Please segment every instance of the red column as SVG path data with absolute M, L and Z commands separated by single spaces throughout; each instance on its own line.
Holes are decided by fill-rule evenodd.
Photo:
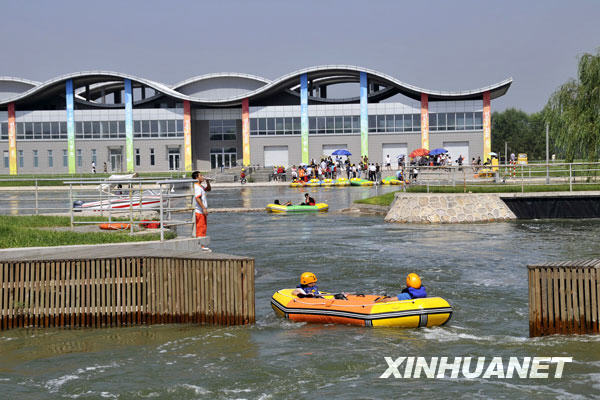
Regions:
M 428 95 L 422 92 L 421 97 L 421 147 L 425 149 L 429 149 L 429 124 L 428 101 Z
M 249 110 L 249 98 L 242 99 L 242 131 L 243 153 L 243 166 L 250 166 L 250 148 L 249 144 L 250 136 Z
M 17 160 L 16 137 L 15 114 L 15 103 L 8 103 L 8 130 L 9 152 L 9 169 L 10 175 L 17 175 Z

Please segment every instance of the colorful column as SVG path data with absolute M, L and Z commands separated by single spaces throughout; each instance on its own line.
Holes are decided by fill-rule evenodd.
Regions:
M 489 154 L 491 151 L 491 123 L 490 100 L 490 92 L 486 91 L 483 95 L 483 140 L 484 143 L 483 148 L 483 157 L 484 163 L 490 157 Z
M 8 129 L 9 151 L 9 171 L 10 175 L 16 175 L 18 170 L 17 169 L 17 159 L 16 155 L 17 151 L 16 146 L 16 137 L 15 114 L 15 107 L 14 103 L 8 103 Z
M 421 147 L 425 149 L 429 150 L 429 123 L 428 102 L 428 95 L 424 93 L 421 93 Z
M 301 109 L 301 145 L 302 163 L 309 163 L 308 134 L 308 127 L 309 123 L 308 116 L 308 83 L 307 74 L 302 74 L 300 78 L 300 87 Z
M 366 72 L 360 72 L 360 114 L 361 148 L 361 156 L 368 156 L 368 95 L 367 76 Z
M 242 134 L 243 156 L 243 166 L 250 166 L 250 147 L 249 143 L 250 137 L 249 109 L 249 98 L 242 99 Z
M 130 79 L 124 79 L 125 108 L 125 122 L 126 144 L 126 149 L 127 171 L 132 172 L 134 171 L 133 136 L 133 101 L 132 84 Z
M 74 111 L 74 98 L 73 83 L 72 79 L 66 80 L 66 103 L 67 119 L 68 161 L 68 172 L 72 174 L 76 173 L 75 148 L 75 134 Z
M 185 171 L 192 172 L 192 157 L 191 134 L 191 106 L 189 101 L 185 100 L 183 104 L 184 112 L 183 126 L 184 132 L 184 161 Z

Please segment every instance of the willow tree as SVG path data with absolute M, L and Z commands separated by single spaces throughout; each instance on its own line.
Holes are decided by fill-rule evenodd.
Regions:
M 558 151 L 564 154 L 566 159 L 569 163 L 575 158 L 584 158 L 590 161 L 597 161 L 600 153 L 600 51 L 595 55 L 587 53 L 580 57 L 578 65 L 578 72 L 577 79 L 571 79 L 557 89 L 552 95 L 544 109 L 544 121 L 550 124 L 550 132 L 554 139 Z

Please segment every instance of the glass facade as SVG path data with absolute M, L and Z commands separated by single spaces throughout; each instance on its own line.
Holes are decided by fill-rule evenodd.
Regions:
M 429 120 L 430 131 L 452 131 L 479 130 L 483 129 L 482 112 L 455 112 L 451 113 L 429 113 Z M 403 133 L 420 132 L 420 114 L 382 114 L 380 115 L 369 115 L 368 122 L 369 133 Z M 360 115 L 350 116 L 329 116 L 309 117 L 309 135 L 328 134 L 360 134 Z M 300 118 L 291 117 L 283 118 L 250 118 L 250 132 L 251 136 L 266 135 L 300 135 Z
M 209 133 L 211 141 L 236 140 L 237 136 L 237 120 L 209 120 Z

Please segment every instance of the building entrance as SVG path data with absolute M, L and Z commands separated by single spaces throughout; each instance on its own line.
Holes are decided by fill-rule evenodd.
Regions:
M 225 148 L 219 149 L 214 147 L 211 151 L 211 169 L 220 168 L 222 164 L 224 168 L 231 168 L 236 166 L 237 160 L 237 153 L 235 148 Z
M 111 171 L 114 172 L 122 172 L 122 157 L 121 150 L 111 149 L 110 152 L 110 159 Z
M 179 170 L 180 168 L 180 154 L 179 149 L 169 149 L 168 157 L 169 163 L 169 170 Z

